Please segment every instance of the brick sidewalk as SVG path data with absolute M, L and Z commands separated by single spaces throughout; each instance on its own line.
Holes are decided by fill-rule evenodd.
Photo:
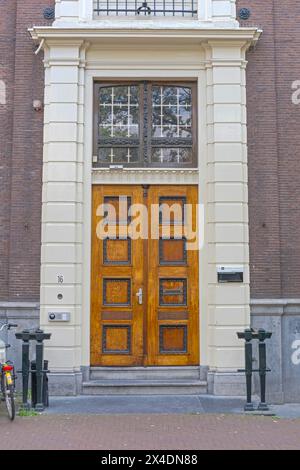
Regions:
M 17 417 L 14 423 L 9 422 L 4 416 L 0 416 L 0 449 L 60 449 L 67 450 L 71 449 L 120 450 L 153 449 L 157 450 L 216 449 L 300 449 L 300 420 L 278 419 L 269 417 L 222 415 L 203 414 L 198 415 L 79 415 L 46 415 L 31 417 Z

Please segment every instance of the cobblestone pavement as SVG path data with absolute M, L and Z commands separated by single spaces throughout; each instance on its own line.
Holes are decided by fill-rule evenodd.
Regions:
M 5 416 L 0 416 L 0 449 L 47 449 L 54 450 L 58 449 L 67 450 L 73 449 L 84 450 L 88 449 L 103 450 L 143 450 L 229 449 L 300 449 L 300 420 L 280 419 L 273 417 L 245 416 L 237 415 L 193 414 L 149 415 L 145 414 L 135 415 L 82 415 L 78 414 L 66 415 L 42 415 L 30 417 L 17 417 L 13 423 L 9 422 Z

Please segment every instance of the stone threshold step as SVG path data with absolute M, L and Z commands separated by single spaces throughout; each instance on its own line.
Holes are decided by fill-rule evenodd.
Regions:
M 143 371 L 152 370 L 152 371 L 159 370 L 200 370 L 198 369 L 202 366 L 91 366 L 91 370 L 97 370 L 110 371 L 123 370 L 134 371 L 145 370 Z
M 152 380 L 180 380 L 178 379 L 187 380 L 202 380 L 206 379 L 206 374 L 202 373 L 199 366 L 193 366 L 181 367 L 177 366 L 173 367 L 167 367 L 162 367 L 92 367 L 90 370 L 90 380 Z
M 103 386 L 110 385 L 108 386 L 114 385 L 118 385 L 116 386 L 122 385 L 126 386 L 135 385 L 149 385 L 153 384 L 158 385 L 168 385 L 172 384 L 177 385 L 203 385 L 208 383 L 206 381 L 194 380 L 189 380 L 189 381 L 181 379 L 171 380 L 160 380 L 154 379 L 150 381 L 146 379 L 147 380 L 136 380 L 124 379 L 120 380 L 116 379 L 117 380 L 93 380 L 83 383 L 84 386 L 100 385 Z
M 83 383 L 83 394 L 108 395 L 113 394 L 118 395 L 139 394 L 143 394 L 147 395 L 152 394 L 184 394 L 188 395 L 203 394 L 207 394 L 207 381 L 193 380 L 188 381 L 184 380 L 150 380 L 95 380 Z

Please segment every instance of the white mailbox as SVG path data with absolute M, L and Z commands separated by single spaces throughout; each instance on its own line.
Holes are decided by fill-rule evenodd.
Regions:
M 230 283 L 232 282 L 237 283 L 241 283 L 243 282 L 243 278 L 244 272 L 243 266 L 217 266 L 217 270 L 218 282 L 221 283 Z

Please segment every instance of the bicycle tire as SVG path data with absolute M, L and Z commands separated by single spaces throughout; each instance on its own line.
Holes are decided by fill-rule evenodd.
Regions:
M 6 381 L 6 377 L 4 375 L 4 387 L 5 401 L 8 414 L 10 420 L 13 421 L 15 417 L 15 407 L 14 390 L 14 386 L 12 385 L 8 385 Z

